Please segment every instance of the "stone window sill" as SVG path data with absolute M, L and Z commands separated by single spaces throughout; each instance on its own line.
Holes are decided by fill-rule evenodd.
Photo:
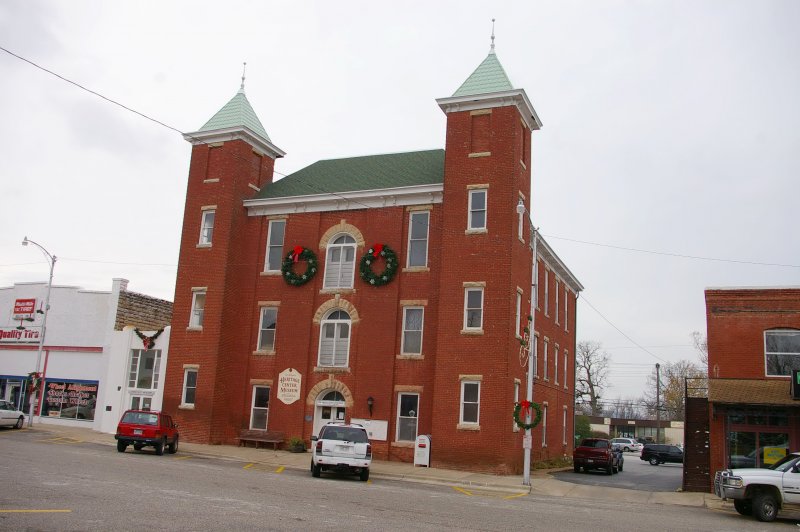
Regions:
M 484 335 L 484 330 L 482 329 L 464 329 L 460 331 L 462 335 L 473 336 L 479 336 Z
M 478 228 L 476 229 L 466 229 L 465 231 L 465 235 L 483 234 L 487 234 L 488 233 L 488 229 L 484 228 Z
M 391 447 L 400 448 L 414 448 L 415 442 L 399 441 L 394 441 L 390 443 Z
M 203 331 L 203 327 L 201 326 L 188 326 L 186 329 L 186 331 L 195 332 L 201 332 Z
M 200 249 L 207 248 L 212 248 L 212 243 L 198 243 L 196 246 L 196 248 Z
M 407 272 L 411 273 L 420 272 L 429 272 L 430 268 L 426 266 L 409 266 L 402 269 L 402 272 Z
M 468 158 L 474 158 L 487 157 L 491 156 L 491 152 L 474 152 L 468 154 Z
M 457 430 L 462 431 L 476 431 L 474 432 L 480 431 L 480 426 L 479 424 L 471 423 L 459 423 L 457 426 Z
M 333 373 L 337 374 L 342 373 L 350 373 L 350 367 L 331 367 L 315 366 L 313 370 L 315 374 L 316 373 Z
M 260 276 L 281 276 L 283 273 L 279 270 L 266 270 L 268 271 L 264 271 L 260 272 Z
M 396 355 L 396 358 L 402 360 L 424 360 L 424 355 L 420 354 L 412 354 L 403 353 Z
M 195 405 L 193 404 L 180 404 L 178 407 L 178 409 L 183 410 L 193 410 L 195 409 Z
M 276 354 L 274 350 L 256 350 L 252 352 L 253 355 L 258 356 L 275 356 L 275 353 Z

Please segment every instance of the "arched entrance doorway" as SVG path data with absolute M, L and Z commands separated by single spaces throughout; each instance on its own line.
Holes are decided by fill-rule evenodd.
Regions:
M 313 435 L 318 435 L 321 427 L 330 422 L 345 422 L 346 403 L 343 395 L 339 391 L 333 390 L 325 390 L 318 395 L 315 401 Z

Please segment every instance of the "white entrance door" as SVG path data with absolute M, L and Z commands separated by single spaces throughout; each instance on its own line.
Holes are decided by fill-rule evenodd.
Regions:
M 315 409 L 313 435 L 318 435 L 321 428 L 326 424 L 330 422 L 345 422 L 345 403 L 344 398 L 340 392 L 334 391 L 321 392 L 315 403 Z

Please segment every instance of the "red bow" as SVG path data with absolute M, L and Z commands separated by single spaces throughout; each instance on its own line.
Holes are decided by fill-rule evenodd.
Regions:
M 145 350 L 149 350 L 152 345 L 153 341 L 150 337 L 146 337 L 142 339 L 143 343 L 143 348 L 144 346 Z
M 383 250 L 384 246 L 383 244 L 375 244 L 373 247 L 373 256 L 377 258 L 381 252 Z
M 527 419 L 530 414 L 530 410 L 531 402 L 526 400 L 524 400 L 519 403 L 520 405 L 520 418 L 528 420 Z
M 301 253 L 302 253 L 304 248 L 301 246 L 295 246 L 293 252 L 293 262 L 296 263 L 299 261 Z

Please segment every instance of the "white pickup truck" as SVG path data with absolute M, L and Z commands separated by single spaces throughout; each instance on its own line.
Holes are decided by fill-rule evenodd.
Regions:
M 756 468 L 728 469 L 716 472 L 714 484 L 715 494 L 724 499 L 732 499 L 737 512 L 743 515 L 753 515 L 760 521 L 772 521 L 777 517 L 778 511 L 788 506 L 795 505 L 800 509 L 800 452 L 794 452 L 787 455 L 769 468 Z

